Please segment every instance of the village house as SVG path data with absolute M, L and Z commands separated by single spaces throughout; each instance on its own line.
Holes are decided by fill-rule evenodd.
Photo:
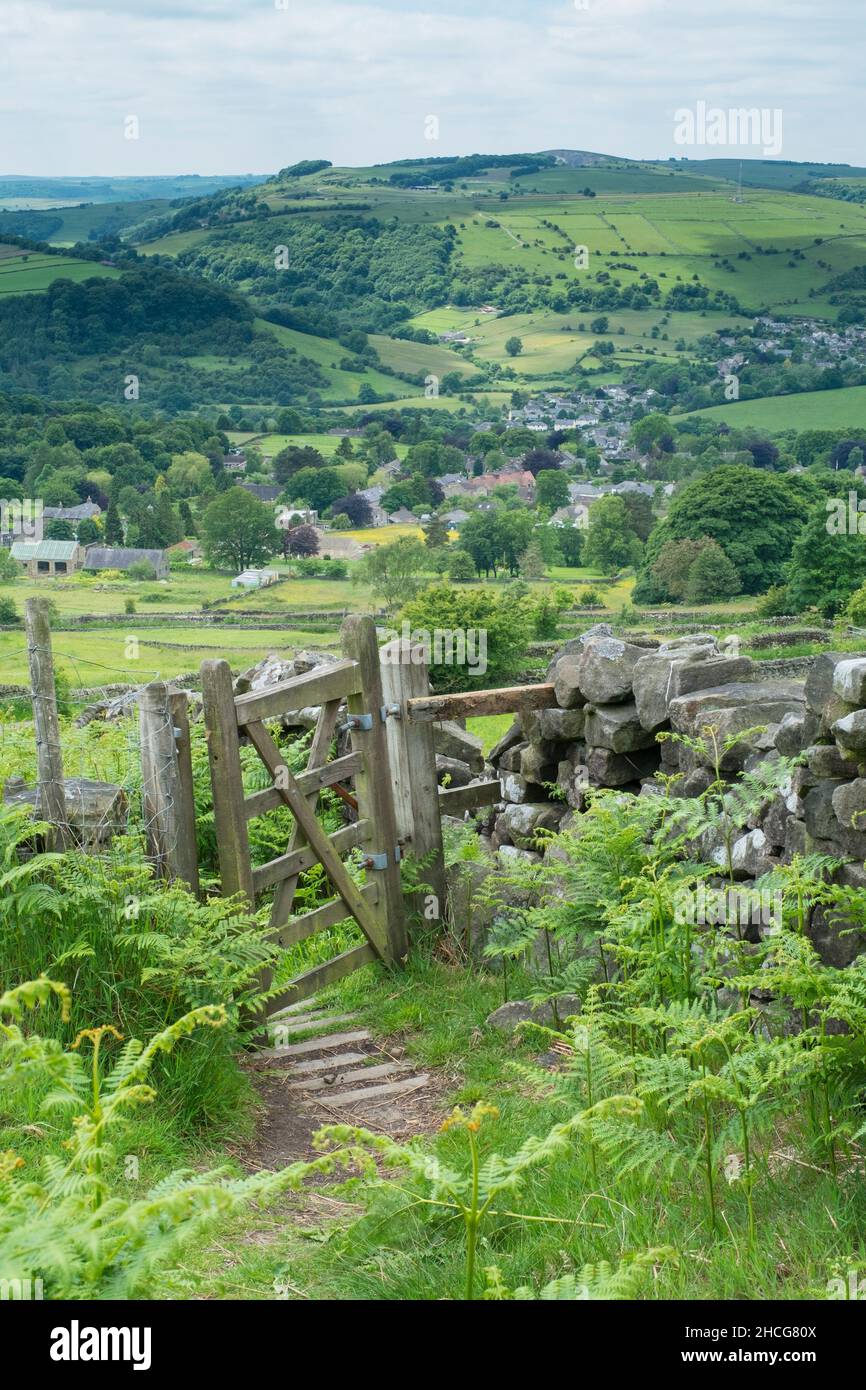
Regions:
M 585 503 L 580 502 L 557 509 L 550 518 L 549 524 L 558 528 L 573 527 L 584 529 L 589 525 L 589 506 Z
M 406 525 L 418 525 L 418 517 L 405 507 L 401 507 L 390 514 L 389 520 L 391 524 Z
M 287 505 L 282 505 L 277 508 L 275 516 L 275 524 L 279 529 L 288 530 L 300 525 L 310 525 L 317 526 L 319 522 L 319 515 L 317 510 L 294 507 Z
M 260 501 L 269 503 L 274 502 L 280 497 L 282 490 L 278 485 L 257 484 L 249 482 L 241 482 L 239 485 L 248 491 Z
M 73 525 L 83 520 L 94 520 L 101 515 L 102 508 L 88 497 L 87 502 L 67 507 L 59 506 L 55 507 L 47 506 L 43 507 L 42 514 L 43 521 L 56 520 L 68 522 Z

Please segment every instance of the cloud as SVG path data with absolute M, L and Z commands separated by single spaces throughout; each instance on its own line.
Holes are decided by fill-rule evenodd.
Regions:
M 801 0 L 726 0 L 724 7 L 696 7 L 692 0 L 589 0 L 585 10 L 568 0 L 448 0 L 440 7 L 421 0 L 284 0 L 198 0 L 6 0 L 0 15 L 0 137 L 7 172 L 95 174 L 265 171 L 313 155 L 361 165 L 393 158 L 482 150 L 496 152 L 570 146 L 647 157 L 683 152 L 673 144 L 673 112 L 697 103 L 784 109 L 785 157 L 860 161 L 862 41 L 858 41 L 859 0 L 827 0 L 821 8 Z M 141 120 L 140 140 L 124 140 L 123 120 L 132 113 Z M 439 116 L 440 141 L 425 140 L 425 118 Z

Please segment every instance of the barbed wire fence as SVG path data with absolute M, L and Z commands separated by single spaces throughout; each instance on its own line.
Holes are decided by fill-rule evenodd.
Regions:
M 6 699 L 28 696 L 32 706 L 36 770 L 35 784 L 27 785 L 33 760 L 23 748 L 21 723 L 13 723 L 14 735 L 0 720 L 0 740 L 14 739 L 14 746 L 0 749 L 7 774 L 12 761 L 18 772 L 5 780 L 4 801 L 32 806 L 41 820 L 50 825 L 49 846 L 59 849 L 77 846 L 96 853 L 108 844 L 112 835 L 129 829 L 143 836 L 149 857 L 162 877 L 181 880 L 197 893 L 199 888 L 191 750 L 188 676 L 131 681 L 131 671 L 53 646 L 48 605 L 38 597 L 25 605 L 25 644 L 4 652 L 6 660 L 26 654 L 30 675 L 30 689 L 7 688 Z M 70 669 L 78 686 L 71 696 L 85 707 L 72 726 L 60 724 L 55 657 L 64 662 L 64 677 Z M 106 716 L 115 732 L 107 740 L 85 731 L 97 719 L 104 728 Z M 106 673 L 125 679 L 108 682 Z

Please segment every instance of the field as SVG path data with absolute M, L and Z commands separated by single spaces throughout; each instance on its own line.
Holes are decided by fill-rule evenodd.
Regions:
M 314 448 L 327 460 L 335 456 L 341 443 L 341 438 L 335 435 L 320 433 L 312 433 L 300 435 L 272 434 L 262 435 L 240 434 L 231 434 L 230 438 L 238 443 L 251 444 L 261 451 L 264 458 L 269 460 L 285 448 L 291 445 Z M 408 450 L 408 446 L 397 443 L 395 447 L 396 456 L 402 459 Z
M 118 277 L 119 271 L 98 262 L 84 261 L 64 256 L 17 252 L 0 258 L 0 296 L 42 292 L 56 279 L 66 279 L 78 282 L 97 277 Z
M 757 427 L 774 433 L 787 430 L 830 429 L 850 427 L 862 430 L 866 427 L 866 386 L 851 387 L 748 400 L 710 408 L 693 413 L 695 418 L 722 420 L 732 427 Z

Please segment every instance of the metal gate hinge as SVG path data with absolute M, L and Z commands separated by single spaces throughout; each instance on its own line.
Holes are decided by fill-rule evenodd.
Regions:
M 388 851 L 380 853 L 369 854 L 363 862 L 365 867 L 371 869 L 379 871 L 385 871 L 388 867 Z M 400 846 L 396 845 L 394 852 L 394 862 L 399 863 L 402 857 L 402 852 Z
M 349 731 L 353 730 L 364 731 L 370 731 L 373 727 L 373 716 L 369 713 L 364 713 L 360 714 L 349 714 L 345 722 L 341 727 L 342 731 Z
M 380 717 L 383 724 L 389 716 L 397 719 L 401 718 L 401 709 L 399 703 L 394 703 L 387 705 L 383 705 L 380 709 Z

